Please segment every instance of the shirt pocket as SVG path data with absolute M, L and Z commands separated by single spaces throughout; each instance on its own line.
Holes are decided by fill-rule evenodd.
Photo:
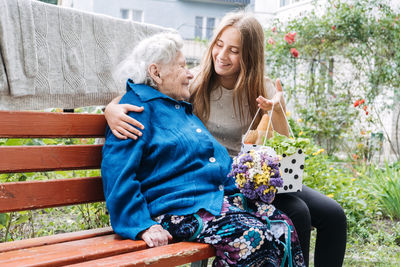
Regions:
M 214 147 L 211 141 L 211 137 L 207 131 L 199 127 L 193 126 L 188 126 L 183 132 L 182 129 L 176 129 L 172 131 L 177 137 L 179 144 L 180 148 L 177 148 L 180 150 L 179 155 L 183 154 L 187 159 L 187 164 L 190 164 L 194 161 L 201 161 L 208 162 L 209 158 L 214 156 Z

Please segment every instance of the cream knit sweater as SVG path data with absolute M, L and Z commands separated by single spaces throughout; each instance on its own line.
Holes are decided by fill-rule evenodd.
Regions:
M 22 0 L 0 0 L 0 109 L 21 110 L 42 109 L 51 107 L 70 108 L 93 105 L 105 105 L 114 97 L 123 93 L 126 89 L 115 81 L 112 75 L 115 68 L 132 50 L 135 45 L 143 38 L 166 29 L 161 27 L 134 22 L 47 4 L 38 1 Z

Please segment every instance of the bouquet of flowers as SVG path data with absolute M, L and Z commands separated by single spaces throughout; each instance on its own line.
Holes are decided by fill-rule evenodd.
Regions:
M 283 181 L 283 186 L 275 191 L 277 194 L 281 193 L 298 192 L 302 190 L 302 185 L 305 156 L 307 154 L 310 141 L 308 139 L 302 138 L 287 137 L 276 132 L 271 129 L 271 119 L 268 114 L 264 114 L 256 130 L 251 130 L 254 119 L 245 135 L 243 136 L 241 151 L 246 153 L 252 150 L 267 150 L 269 155 L 274 156 L 272 157 L 278 156 L 280 161 L 277 165 L 281 171 L 281 177 Z M 289 123 L 288 124 L 291 135 L 293 136 Z
M 234 177 L 237 188 L 248 198 L 254 200 L 260 200 L 266 203 L 271 203 L 274 199 L 278 187 L 283 187 L 283 182 L 279 168 L 279 158 L 272 156 L 265 150 L 262 149 L 258 150 L 251 150 L 248 152 L 240 152 L 238 156 L 233 159 L 232 169 L 228 176 L 229 177 Z

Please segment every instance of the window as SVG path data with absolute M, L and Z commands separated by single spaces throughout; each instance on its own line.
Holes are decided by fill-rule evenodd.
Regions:
M 195 19 L 195 38 L 199 38 L 202 39 L 203 23 L 203 17 L 200 16 L 196 16 Z
M 215 25 L 215 18 L 211 17 L 207 18 L 205 18 L 201 16 L 196 16 L 195 18 L 194 37 L 197 38 L 202 39 L 200 40 L 206 39 L 210 40 L 212 37 Z
M 128 19 L 139 22 L 143 22 L 143 12 L 142 10 L 128 9 L 122 9 L 120 10 L 121 14 L 121 18 L 126 19 Z
M 280 7 L 282 7 L 290 4 L 294 4 L 303 1 L 301 0 L 279 0 L 280 2 Z
M 141 10 L 131 10 L 131 15 L 132 13 L 131 19 L 134 21 L 143 22 L 143 11 Z
M 127 9 L 121 9 L 121 18 L 124 19 L 128 19 L 129 17 L 129 10 Z
M 209 41 L 212 37 L 215 24 L 215 18 L 207 18 L 206 33 L 206 37 Z
M 280 7 L 286 6 L 286 5 L 290 4 L 290 0 L 280 0 Z

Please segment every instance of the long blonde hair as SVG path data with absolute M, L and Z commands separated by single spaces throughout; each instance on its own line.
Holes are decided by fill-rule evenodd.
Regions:
M 218 75 L 214 70 L 212 54 L 212 50 L 215 44 L 225 29 L 231 26 L 236 28 L 241 33 L 240 70 L 234 89 L 233 102 L 235 113 L 238 109 L 240 116 L 240 121 L 245 124 L 245 119 L 250 119 L 244 117 L 244 110 L 245 100 L 247 100 L 249 114 L 250 118 L 255 116 L 258 108 L 255 100 L 260 95 L 266 97 L 264 75 L 264 32 L 262 26 L 252 15 L 242 12 L 228 14 L 224 17 L 216 30 L 205 55 L 202 60 L 200 67 L 200 71 L 192 85 L 191 91 L 192 93 L 190 100 L 194 107 L 194 112 L 206 125 L 210 116 L 210 93 L 218 87 Z M 263 115 L 260 112 L 255 124 L 256 126 Z

